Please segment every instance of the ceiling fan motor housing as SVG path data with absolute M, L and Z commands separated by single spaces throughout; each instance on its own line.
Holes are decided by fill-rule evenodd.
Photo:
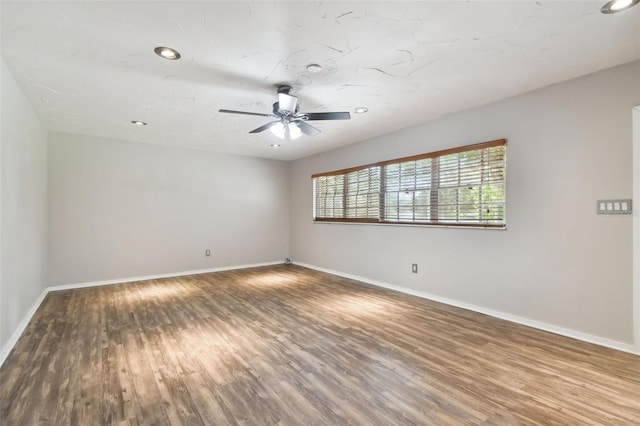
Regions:
M 274 106 L 274 114 L 282 116 L 288 116 L 295 115 L 298 110 L 298 98 L 292 95 L 291 94 L 292 87 L 287 85 L 283 85 L 278 88 L 278 102 Z
M 299 110 L 299 106 L 297 102 L 297 98 L 293 96 L 290 97 L 293 98 L 287 107 L 281 107 L 279 102 L 275 102 L 273 105 L 273 113 L 278 116 L 291 116 L 297 114 Z M 293 111 L 288 108 L 294 109 Z

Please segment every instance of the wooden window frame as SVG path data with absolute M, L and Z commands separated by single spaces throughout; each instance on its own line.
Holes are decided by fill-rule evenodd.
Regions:
M 370 224 L 437 226 L 469 228 L 483 228 L 506 229 L 506 150 L 507 142 L 505 138 L 482 143 L 474 144 L 379 162 L 322 173 L 313 174 L 311 177 L 314 183 L 313 194 L 313 222 L 361 223 Z M 503 178 L 500 182 L 503 187 L 502 210 L 501 223 L 489 223 L 481 221 L 482 215 L 481 208 L 486 205 L 482 202 L 482 193 L 484 175 L 481 171 L 480 177 L 478 212 L 478 222 L 464 222 L 440 221 L 438 217 L 439 183 L 438 158 L 449 155 L 464 152 L 481 150 L 501 146 L 505 149 L 503 156 Z M 389 220 L 385 218 L 386 213 L 385 206 L 386 195 L 385 172 L 385 166 L 419 160 L 432 159 L 431 166 L 430 202 L 429 206 L 430 212 L 429 220 L 414 221 L 398 220 Z M 347 218 L 347 174 L 380 166 L 379 215 L 377 219 L 367 218 Z M 345 180 L 343 196 L 343 217 L 317 217 L 317 192 L 316 183 L 316 178 L 343 175 Z M 455 204 L 456 210 L 456 221 L 458 219 L 460 205 L 458 199 Z M 415 218 L 415 199 L 414 197 L 413 212 Z M 484 164 L 484 159 L 481 159 L 481 164 Z

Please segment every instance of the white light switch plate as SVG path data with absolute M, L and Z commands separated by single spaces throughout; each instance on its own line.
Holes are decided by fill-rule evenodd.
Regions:
M 597 214 L 608 215 L 632 215 L 632 199 L 618 199 L 616 200 L 597 200 Z

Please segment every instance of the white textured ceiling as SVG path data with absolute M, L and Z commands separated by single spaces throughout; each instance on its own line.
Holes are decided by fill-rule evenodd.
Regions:
M 248 2 L 120 1 L 98 2 L 2 2 L 2 56 L 48 129 L 220 152 L 288 160 L 339 147 L 441 116 L 640 58 L 640 7 L 612 15 L 602 15 L 599 10 L 605 1 L 476 1 L 352 2 L 340 1 Z M 269 146 L 279 140 L 269 132 L 254 135 L 247 132 L 267 122 L 268 118 L 217 113 L 220 108 L 270 113 L 277 85 L 291 84 L 304 112 L 350 111 L 359 106 L 369 107 L 368 114 L 352 114 L 352 120 L 313 122 L 323 134 L 285 142 L 279 150 Z M 166 61 L 153 54 L 155 46 L 171 46 L 183 54 L 180 61 Z M 310 74 L 305 67 L 313 62 L 324 66 L 320 74 Z M 149 122 L 144 128 L 131 125 L 131 119 Z

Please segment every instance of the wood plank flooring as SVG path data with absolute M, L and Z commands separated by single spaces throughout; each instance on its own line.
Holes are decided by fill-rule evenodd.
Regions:
M 451 424 L 500 425 L 530 424 L 551 425 L 593 425 L 640 424 L 640 357 L 565 338 L 474 313 L 292 265 L 275 266 L 49 293 L 0 371 L 0 424 L 5 425 L 221 425 L 225 424 L 262 425 L 447 425 Z

